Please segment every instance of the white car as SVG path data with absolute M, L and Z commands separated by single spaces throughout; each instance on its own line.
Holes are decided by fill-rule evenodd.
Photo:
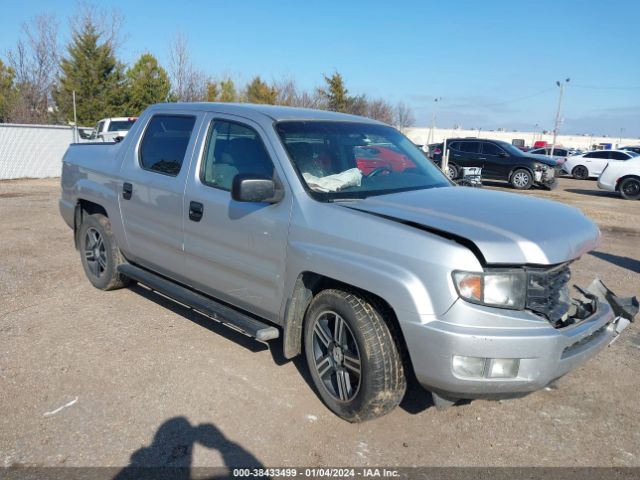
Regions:
M 562 166 L 562 170 L 573 177 L 578 179 L 597 178 L 607 165 L 608 162 L 625 161 L 638 156 L 635 152 L 618 150 L 597 150 L 570 157 L 566 161 Z
M 636 157 L 624 162 L 611 162 L 607 164 L 598 179 L 598 187 L 604 190 L 619 192 L 623 198 L 634 200 L 640 199 L 640 157 Z
M 563 147 L 556 147 L 553 152 L 553 156 L 551 158 L 557 162 L 557 165 L 561 166 L 567 159 L 571 154 L 571 150 Z M 547 147 L 538 148 L 530 150 L 526 153 L 530 154 L 550 156 L 551 151 L 551 147 L 547 146 Z

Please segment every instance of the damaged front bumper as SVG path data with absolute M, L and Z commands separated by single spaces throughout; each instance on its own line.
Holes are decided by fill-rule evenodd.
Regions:
M 636 298 L 621 299 L 608 290 L 598 279 L 587 290 L 580 290 L 584 298 L 575 300 L 571 313 L 573 320 L 561 328 L 555 328 L 547 321 L 529 311 L 512 311 L 474 305 L 463 301 L 457 301 L 446 314 L 437 319 L 418 324 L 413 322 L 403 323 L 402 327 L 417 378 L 426 389 L 436 393 L 435 399 L 505 398 L 538 390 L 564 375 L 596 354 L 600 349 L 613 342 L 633 320 L 639 308 Z M 499 375 L 494 376 L 494 364 L 507 364 L 512 360 L 511 375 L 504 375 L 505 370 L 498 370 Z M 456 368 L 456 363 L 467 360 L 476 370 Z

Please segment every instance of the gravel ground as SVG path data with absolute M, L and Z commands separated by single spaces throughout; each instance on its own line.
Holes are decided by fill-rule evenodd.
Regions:
M 496 402 L 476 401 L 439 412 L 432 408 L 429 394 L 413 385 L 401 407 L 383 418 L 358 425 L 347 424 L 331 414 L 314 394 L 301 361 L 284 361 L 278 341 L 267 347 L 139 287 L 110 292 L 96 291 L 85 278 L 70 232 L 57 211 L 58 179 L 0 182 L 0 465 L 81 466 L 113 466 L 142 465 L 209 466 L 261 464 L 267 466 L 373 465 L 390 466 L 640 466 L 640 375 L 640 335 L 635 324 L 611 347 L 549 388 L 520 399 Z M 562 178 L 556 191 L 536 190 L 524 193 L 561 201 L 579 207 L 599 224 L 603 233 L 602 246 L 575 264 L 574 280 L 586 286 L 596 273 L 619 295 L 640 294 L 640 202 L 629 202 L 598 190 L 594 182 Z

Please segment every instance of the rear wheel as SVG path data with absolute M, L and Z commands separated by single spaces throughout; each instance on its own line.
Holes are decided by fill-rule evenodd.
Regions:
M 636 200 L 640 199 L 640 179 L 634 178 L 625 178 L 620 184 L 619 189 L 621 194 L 623 198 L 630 200 Z
M 452 164 L 448 164 L 447 167 L 447 172 L 446 174 L 448 178 L 452 180 L 457 178 L 458 176 L 458 170 L 456 166 Z
M 517 189 L 525 190 L 530 188 L 533 184 L 533 176 L 528 170 L 524 169 L 518 169 L 512 174 L 510 182 L 513 187 Z
M 305 354 L 312 378 L 322 400 L 335 414 L 350 422 L 358 422 L 382 416 L 395 408 L 401 401 L 406 390 L 406 381 L 399 349 L 387 325 L 376 308 L 361 296 L 341 290 L 328 289 L 321 292 L 313 299 L 305 316 Z
M 572 176 L 577 179 L 584 180 L 588 178 L 589 174 L 588 170 L 585 166 L 579 165 L 572 170 Z
M 117 246 L 111 228 L 109 219 L 100 213 L 91 215 L 85 215 L 78 231 L 78 242 L 81 260 L 86 276 L 94 287 L 103 290 L 111 290 L 124 287 L 130 283 L 128 279 L 117 272 L 117 266 L 125 261 Z

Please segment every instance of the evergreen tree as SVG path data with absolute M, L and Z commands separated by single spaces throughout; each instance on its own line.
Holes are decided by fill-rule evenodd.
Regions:
M 15 74 L 12 68 L 7 66 L 0 60 L 0 122 L 6 122 L 8 117 L 15 94 L 15 89 L 14 82 Z
M 234 82 L 229 78 L 221 81 L 220 84 L 220 93 L 217 101 L 224 102 L 234 102 L 238 101 L 238 97 Z
M 218 101 L 219 95 L 219 88 L 218 83 L 213 81 L 209 81 L 207 84 L 207 101 L 210 102 L 214 102 Z
M 66 121 L 73 120 L 72 92 L 76 91 L 77 117 L 79 124 L 90 125 L 102 118 L 124 115 L 126 99 L 124 87 L 124 67 L 116 58 L 112 42 L 103 39 L 99 29 L 91 19 L 87 18 L 78 29 L 73 31 L 71 43 L 67 46 L 68 56 L 61 60 L 61 75 L 53 92 L 53 97 L 58 108 L 59 115 Z
M 168 97 L 170 89 L 170 83 L 168 75 L 164 68 L 160 66 L 157 60 L 152 54 L 147 53 L 142 55 L 138 60 L 126 73 L 126 111 L 121 113 L 129 115 L 137 116 L 150 105 L 157 103 L 166 101 Z
M 340 73 L 336 72 L 329 77 L 325 74 L 324 79 L 326 83 L 326 88 L 318 90 L 318 92 L 326 104 L 326 108 L 329 110 L 339 112 L 348 112 L 352 102 L 360 103 L 357 98 L 353 101 L 348 95 L 348 91 L 344 85 L 344 81 Z
M 246 88 L 246 99 L 248 103 L 263 104 L 276 104 L 277 96 L 278 92 L 275 88 L 267 84 L 257 75 L 249 84 Z

